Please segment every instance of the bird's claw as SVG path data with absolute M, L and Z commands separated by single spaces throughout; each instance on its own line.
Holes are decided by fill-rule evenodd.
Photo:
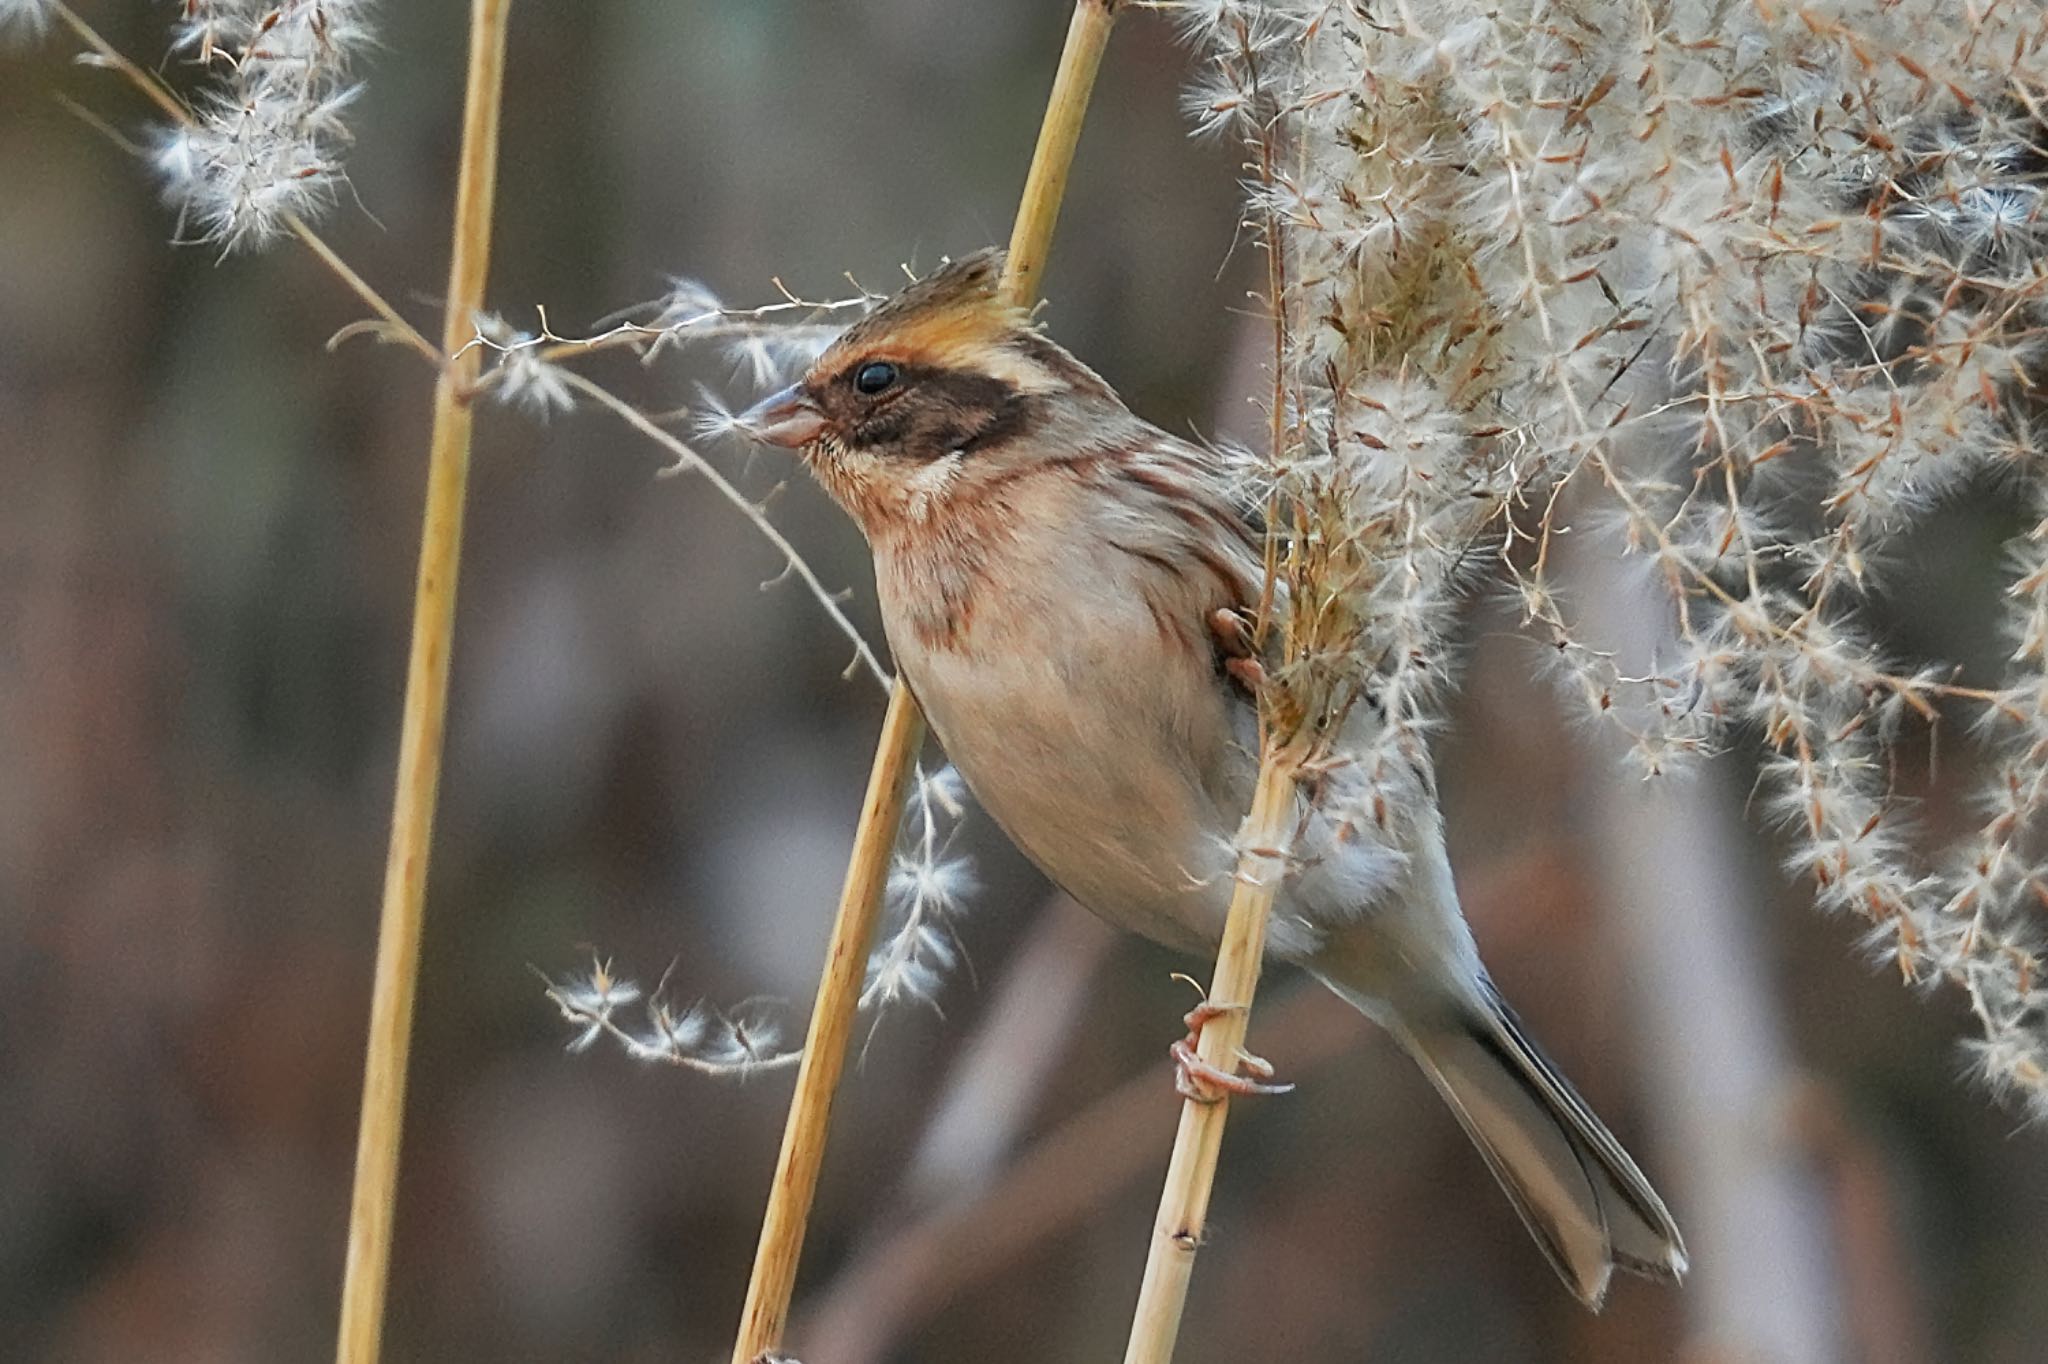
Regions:
M 1184 1019 L 1189 1034 L 1172 1045 L 1169 1052 L 1175 1063 L 1175 1089 L 1182 1096 L 1197 1103 L 1214 1104 L 1233 1096 L 1243 1097 L 1283 1094 L 1295 1088 L 1291 1083 L 1273 1083 L 1274 1067 L 1266 1060 L 1239 1048 L 1236 1056 L 1243 1073 L 1221 1069 L 1199 1056 L 1198 1047 L 1203 1026 L 1216 1018 L 1244 1007 L 1204 1003 L 1189 1012 Z
M 1235 608 L 1223 607 L 1212 612 L 1209 618 L 1210 628 L 1218 644 L 1227 655 L 1246 656 L 1252 651 L 1253 633 L 1251 622 L 1246 613 Z
M 1230 608 L 1220 608 L 1211 614 L 1209 622 L 1226 674 L 1255 696 L 1265 682 L 1265 669 L 1254 653 L 1254 637 L 1251 624 L 1244 612 Z

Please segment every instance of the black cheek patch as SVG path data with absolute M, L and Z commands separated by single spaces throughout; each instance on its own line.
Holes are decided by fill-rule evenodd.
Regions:
M 950 370 L 917 372 L 905 370 L 900 391 L 877 405 L 856 427 L 855 443 L 882 456 L 923 460 L 941 458 L 954 452 L 968 453 L 1016 435 L 1029 425 L 1033 404 L 1008 381 L 970 371 Z
M 981 448 L 999 444 L 1021 434 L 1032 425 L 1034 401 L 1017 394 L 1002 406 L 987 414 L 980 427 L 955 443 L 954 448 L 964 455 L 971 455 Z
M 894 405 L 868 415 L 859 421 L 854 431 L 853 443 L 860 448 L 886 454 L 895 452 L 895 447 L 903 444 L 911 429 L 913 414 L 906 412 L 900 401 Z

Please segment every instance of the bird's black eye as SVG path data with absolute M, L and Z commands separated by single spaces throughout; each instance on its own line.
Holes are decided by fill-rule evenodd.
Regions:
M 864 364 L 857 372 L 854 378 L 854 385 L 861 394 L 872 395 L 880 393 L 894 384 L 900 375 L 896 366 L 883 360 Z

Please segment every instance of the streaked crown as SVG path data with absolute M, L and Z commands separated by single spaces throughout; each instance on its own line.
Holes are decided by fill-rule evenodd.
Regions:
M 864 354 L 880 345 L 915 356 L 918 360 L 944 369 L 968 365 L 1018 332 L 1031 329 L 1029 312 L 1001 298 L 999 286 L 1005 252 L 992 246 L 948 263 L 902 290 L 847 329 L 813 368 L 813 373 L 829 372 L 849 356 Z

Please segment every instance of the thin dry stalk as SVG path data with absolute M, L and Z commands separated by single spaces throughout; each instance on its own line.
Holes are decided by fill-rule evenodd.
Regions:
M 1038 298 L 1039 284 L 1097 74 L 1120 0 L 1079 0 L 1075 7 L 1010 240 L 1001 287 L 1009 301 L 1026 306 Z
M 424 894 L 442 753 L 459 557 L 473 418 L 473 390 L 482 356 L 464 348 L 482 304 L 489 257 L 509 0 L 473 0 L 468 70 L 443 347 L 449 357 L 436 385 L 428 480 L 391 836 L 379 930 L 346 1268 L 336 1352 L 337 1364 L 374 1364 L 378 1360 L 389 1270 L 410 1035 L 420 960 Z
M 834 1364 L 871 1364 L 888 1357 L 912 1331 L 967 1290 L 1028 1262 L 1045 1244 L 1085 1223 L 1165 1154 L 1171 1137 L 1157 1123 L 1161 1085 L 1158 1071 L 1150 1066 L 1031 1144 L 982 1189 L 955 1194 L 854 1257 L 817 1304 L 799 1317 L 794 1343 L 799 1357 L 807 1357 L 807 1341 Z M 1319 987 L 1292 991 L 1261 1015 L 1261 1037 L 1289 1057 L 1293 1073 L 1306 1074 L 1359 1045 L 1361 1018 Z
M 1249 815 L 1241 834 L 1241 862 L 1207 1000 L 1225 1010 L 1201 1029 L 1200 1059 L 1224 1071 L 1237 1070 L 1262 962 L 1271 909 L 1284 869 L 1283 849 L 1293 817 L 1298 752 L 1267 749 Z M 1197 1252 L 1201 1244 L 1229 1105 L 1226 1098 L 1209 1103 L 1191 1098 L 1184 1102 L 1125 1357 L 1126 1364 L 1168 1364 L 1172 1357 Z
M 923 718 L 901 678 L 894 682 L 811 1019 L 733 1355 L 734 1364 L 748 1364 L 779 1349 L 786 1324 L 807 1223 L 827 1138 L 831 1104 L 841 1075 L 863 984 L 867 954 L 879 921 L 902 808 L 924 732 Z M 1014 302 L 1034 300 L 1081 127 L 1119 0 L 1080 0 L 1076 5 L 1010 241 L 1003 291 Z
M 915 1219 L 891 1227 L 852 1257 L 828 1288 L 799 1318 L 792 1340 L 798 1358 L 830 1359 L 831 1364 L 877 1364 L 942 1308 L 960 1303 L 965 1292 L 1029 1261 L 1046 1243 L 1094 1217 L 1167 1150 L 1172 1137 L 1156 1124 L 1160 1093 L 1159 1074 L 1149 1067 L 1034 1140 L 980 1188 L 958 1188 L 933 1205 L 915 1205 Z M 1549 847 L 1489 859 L 1472 869 L 1463 895 L 1475 921 L 1496 925 L 1507 934 L 1503 947 L 1531 947 L 1552 907 L 1583 898 L 1585 888 Z M 1261 1005 L 1261 1045 L 1288 1058 L 1290 1075 L 1303 1079 L 1341 1055 L 1356 1054 L 1367 1024 L 1360 1014 L 1311 981 Z M 1403 1064 L 1390 1049 L 1374 1048 L 1369 1054 L 1378 1069 Z
M 437 367 L 443 357 L 422 334 L 403 318 L 386 298 L 367 282 L 299 215 L 287 212 L 280 216 L 285 226 L 316 258 L 377 315 L 378 323 L 364 325 L 379 335 L 409 347 Z M 193 113 L 162 81 L 119 51 L 96 28 L 60 0 L 50 10 L 84 44 L 94 63 L 116 73 L 170 118 L 175 125 L 189 129 L 197 122 Z
M 869 953 L 892 860 L 894 831 L 913 773 L 923 723 L 914 701 L 900 680 L 893 688 L 822 975 L 807 1033 L 733 1357 L 737 1364 L 746 1364 L 776 1350 L 782 1339 L 827 1136 L 832 1102 L 843 1072 Z

